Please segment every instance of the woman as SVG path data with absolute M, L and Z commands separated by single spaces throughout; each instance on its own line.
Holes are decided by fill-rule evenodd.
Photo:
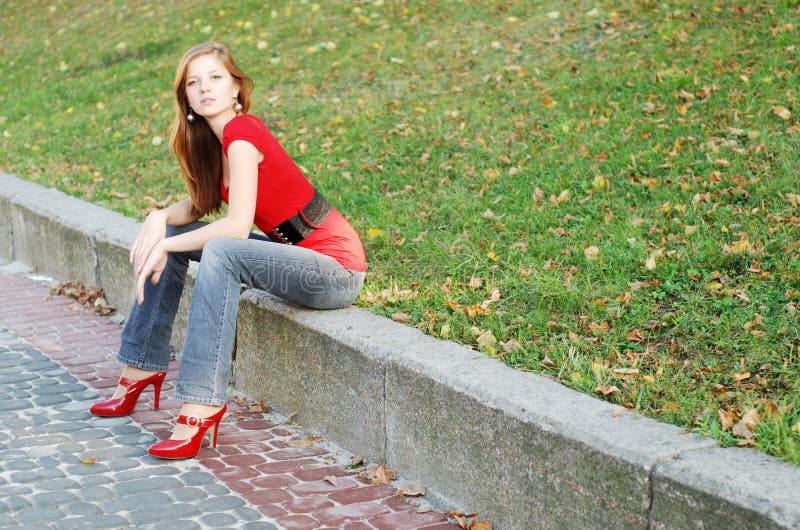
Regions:
M 122 334 L 118 359 L 125 365 L 113 398 L 92 405 L 91 412 L 103 416 L 129 415 L 143 389 L 153 384 L 157 411 L 161 386 L 168 367 L 171 330 L 190 258 L 200 262 L 190 307 L 184 349 L 174 396 L 184 402 L 171 439 L 154 444 L 148 452 L 162 458 L 189 458 L 198 454 L 205 432 L 211 428 L 211 447 L 215 447 L 218 427 L 224 411 L 241 282 L 311 308 L 328 309 L 346 307 L 356 299 L 363 283 L 366 264 L 362 243 L 352 226 L 314 189 L 259 118 L 248 114 L 254 82 L 238 68 L 225 45 L 201 44 L 186 51 L 178 66 L 174 86 L 177 105 L 171 139 L 190 198 L 149 214 L 131 248 L 130 259 L 138 276 L 136 298 Z M 218 210 L 222 201 L 228 203 L 227 216 L 207 224 L 197 219 Z M 249 233 L 254 223 L 270 237 Z

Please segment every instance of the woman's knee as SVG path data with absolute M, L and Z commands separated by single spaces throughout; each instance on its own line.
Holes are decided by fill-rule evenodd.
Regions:
M 201 268 L 210 266 L 216 268 L 221 266 L 227 268 L 236 261 L 234 256 L 233 245 L 237 240 L 229 238 L 217 238 L 210 240 L 204 245 L 200 262 Z

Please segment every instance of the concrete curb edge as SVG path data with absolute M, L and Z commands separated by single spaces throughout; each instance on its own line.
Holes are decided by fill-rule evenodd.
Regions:
M 441 341 L 358 308 L 319 312 L 297 307 L 255 289 L 244 292 L 240 309 L 234 376 L 235 388 L 272 403 L 283 413 L 297 412 L 299 420 L 345 448 L 383 462 L 407 476 L 418 477 L 440 495 L 478 512 L 498 528 L 605 526 L 664 528 L 687 527 L 800 528 L 800 468 L 751 450 L 718 447 L 716 442 L 626 411 L 533 374 L 519 372 L 454 343 Z M 51 189 L 0 172 L 0 258 L 27 262 L 37 271 L 64 280 L 78 280 L 103 287 L 109 302 L 125 314 L 133 293 L 133 280 L 126 251 L 140 226 L 134 220 Z

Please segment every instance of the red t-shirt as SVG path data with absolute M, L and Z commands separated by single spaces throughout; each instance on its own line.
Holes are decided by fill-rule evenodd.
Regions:
M 258 184 L 254 224 L 261 230 L 266 233 L 299 212 L 312 199 L 314 188 L 260 119 L 252 115 L 238 115 L 227 123 L 223 131 L 222 147 L 226 158 L 231 142 L 242 139 L 255 146 L 264 156 L 263 160 L 258 166 Z M 363 246 L 357 233 L 350 223 L 333 207 L 325 222 L 296 246 L 311 249 L 334 258 L 346 268 L 362 272 L 366 271 L 366 261 Z M 221 198 L 228 203 L 229 191 L 220 177 Z

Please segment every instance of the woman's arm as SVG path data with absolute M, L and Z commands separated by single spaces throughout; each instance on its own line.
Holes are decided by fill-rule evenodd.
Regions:
M 230 179 L 228 212 L 226 216 L 199 229 L 164 239 L 163 244 L 163 250 L 169 252 L 195 250 L 202 248 L 210 239 L 223 238 L 247 239 L 251 231 L 255 213 L 258 177 L 258 162 L 262 155 L 251 143 L 243 140 L 237 140 L 230 144 L 228 151 L 228 159 Z
M 151 283 L 157 283 L 166 264 L 167 253 L 200 249 L 211 239 L 224 238 L 247 239 L 251 230 L 255 212 L 258 178 L 258 163 L 264 157 L 250 142 L 238 140 L 231 143 L 228 149 L 228 161 L 230 178 L 228 215 L 196 230 L 166 238 L 162 237 L 152 248 L 146 259 L 135 271 L 139 276 L 137 284 L 137 299 L 142 303 L 144 281 L 152 273 Z M 177 210 L 173 213 L 177 216 L 181 213 Z
M 161 210 L 156 210 L 149 213 L 130 249 L 129 260 L 134 265 L 134 269 L 138 272 L 155 245 L 166 236 L 166 225 L 180 226 L 188 224 L 198 219 L 202 216 L 192 208 L 191 199 L 186 199 Z

